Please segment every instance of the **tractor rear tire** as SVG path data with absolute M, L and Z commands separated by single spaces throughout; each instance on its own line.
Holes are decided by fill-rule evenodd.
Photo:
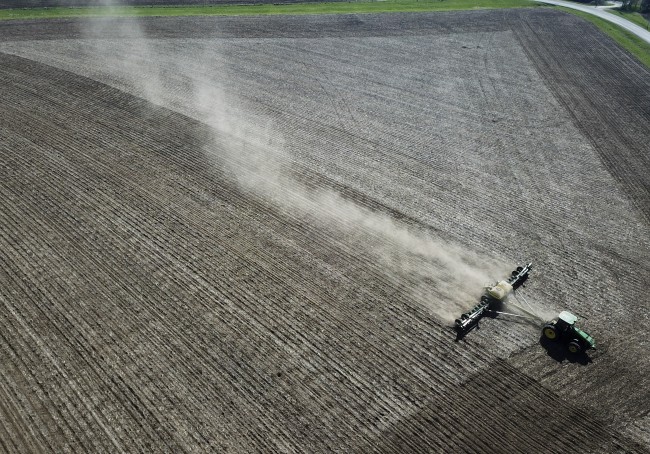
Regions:
M 578 354 L 582 352 L 582 346 L 578 340 L 572 340 L 568 345 L 567 347 L 569 352 L 573 354 Z
M 557 341 L 559 337 L 559 332 L 555 325 L 550 323 L 543 326 L 542 333 L 545 338 L 551 341 Z

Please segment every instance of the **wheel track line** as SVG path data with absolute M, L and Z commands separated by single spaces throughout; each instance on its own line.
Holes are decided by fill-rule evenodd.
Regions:
M 17 400 L 15 395 L 9 387 L 8 379 L 11 375 L 5 370 L 6 364 L 3 360 L 3 375 L 5 379 L 0 381 L 0 394 L 2 397 L 2 410 L 0 410 L 0 447 L 4 448 L 4 452 L 20 452 L 22 447 L 33 453 L 41 452 L 45 452 L 45 448 L 37 433 L 34 429 L 33 421 L 30 422 L 31 418 L 25 417 L 24 413 L 20 412 L 21 407 Z M 21 430 L 11 430 L 10 427 L 17 428 L 23 428 L 31 434 L 31 438 L 25 436 Z M 8 340 L 0 333 L 3 345 L 10 346 Z M 8 444 L 11 443 L 12 450 Z
M 102 369 L 103 374 L 97 374 L 99 381 L 103 383 L 108 385 L 106 389 L 114 389 L 116 388 L 123 389 L 125 385 L 119 384 L 121 383 L 115 381 L 115 374 L 111 374 L 109 370 L 108 372 Z M 78 352 L 84 352 L 84 345 L 92 345 L 92 341 L 85 339 L 82 341 L 77 341 L 75 337 L 75 342 L 71 343 L 76 346 Z M 55 321 L 52 321 L 53 326 L 57 328 L 61 334 L 60 338 L 66 339 L 66 341 L 70 342 L 70 338 L 65 336 L 65 333 L 58 328 L 59 324 Z M 25 275 L 22 280 L 38 283 L 38 281 Z M 103 357 L 104 356 L 94 351 L 90 353 L 92 357 L 98 356 Z M 109 377 L 112 383 L 107 383 L 102 377 Z M 133 407 L 137 409 L 142 407 L 136 403 L 132 403 Z M 82 359 L 88 364 L 92 364 L 86 359 L 86 357 L 82 355 Z M 42 298 L 49 299 L 50 295 L 42 294 Z M 83 320 L 76 320 L 75 323 L 85 324 Z M 97 332 L 97 330 L 89 327 L 89 332 Z M 68 321 L 67 325 L 75 326 L 73 322 Z M 23 287 L 23 291 L 29 292 L 29 288 Z M 44 312 L 44 316 L 48 319 L 50 318 Z M 121 355 L 126 356 L 126 351 Z M 113 412 L 116 410 L 106 410 Z M 74 311 L 70 312 L 74 314 Z M 65 314 L 63 318 L 66 318 Z M 116 394 L 115 397 L 119 397 Z M 113 385 L 114 387 L 110 386 Z
M 83 352 L 84 350 L 83 345 L 88 345 L 93 343 L 87 342 L 75 342 L 78 347 L 78 351 Z M 29 278 L 27 273 L 23 276 L 23 281 L 26 279 L 34 283 L 38 284 L 38 279 Z M 50 295 L 46 295 L 41 292 L 42 297 L 37 299 L 42 300 L 44 299 L 52 301 L 53 299 Z M 61 333 L 61 337 L 70 341 L 69 336 L 66 336 L 63 332 L 59 330 Z M 85 399 L 79 399 L 79 402 L 81 402 L 88 407 L 88 405 Z M 95 417 L 97 416 L 91 408 L 87 408 L 91 414 Z M 30 292 L 29 287 L 24 287 L 23 285 L 22 289 L 28 293 Z M 38 285 L 34 288 L 39 289 L 43 289 L 42 285 Z M 7 243 L 7 250 L 12 250 L 11 246 Z M 49 316 L 44 312 L 43 313 L 48 320 Z M 103 423 L 100 423 L 100 427 L 104 428 Z M 61 289 L 65 295 L 65 289 L 61 288 Z M 5 265 L 5 269 L 10 269 Z M 58 326 L 55 322 L 53 326 Z M 111 376 L 111 374 L 106 374 L 106 376 Z M 14 281 L 17 283 L 22 281 Z M 69 321 L 68 324 L 72 325 Z
M 75 408 L 76 410 L 76 407 L 71 407 L 66 403 L 64 401 L 64 407 L 70 409 L 71 408 Z M 68 429 L 69 431 L 73 429 L 68 425 Z M 30 351 L 26 346 L 25 349 L 26 351 Z M 68 420 L 64 418 L 64 422 Z M 82 419 L 76 418 L 77 420 L 81 420 Z M 72 431 L 73 434 L 76 432 Z M 6 300 L 5 303 L 6 305 Z M 26 345 L 28 344 L 23 344 Z M 39 384 L 41 383 L 40 381 Z M 67 410 L 69 411 L 71 410 Z M 74 414 L 74 411 L 73 412 Z M 65 427 L 64 428 L 65 430 Z
M 35 415 L 34 406 L 32 402 L 28 402 L 26 395 L 15 390 L 15 396 L 18 401 L 19 408 L 30 408 L 32 411 L 27 412 L 27 417 L 32 425 L 30 426 L 40 439 L 37 442 L 47 447 L 52 451 L 53 447 L 51 443 L 51 437 L 47 427 L 57 426 L 54 422 L 56 421 L 53 412 L 57 409 L 44 408 L 39 415 Z M 12 376 L 15 384 L 25 389 L 30 388 L 27 383 L 30 379 L 35 382 L 33 375 L 28 376 L 30 371 L 24 358 L 19 355 L 19 350 L 12 346 L 4 335 L 0 332 L 0 338 L 4 341 L 5 349 L 10 357 L 16 361 L 8 361 L 3 363 L 6 368 L 13 366 L 15 372 Z M 44 417 L 48 417 L 51 424 L 37 424 Z M 10 332 L 9 327 L 2 332 Z M 21 385 L 17 383 L 17 380 L 25 383 Z M 19 362 L 23 367 L 22 368 L 17 365 Z M 0 323 L 4 324 L 1 318 Z
M 122 354 L 124 357 L 127 353 L 128 352 L 123 352 Z M 115 325 L 114 323 L 114 326 L 118 326 L 120 325 L 116 323 Z M 164 391 L 163 393 L 161 389 L 161 395 L 164 395 Z M 156 382 L 152 379 L 151 382 L 154 383 Z M 79 322 L 78 320 L 77 322 Z M 110 375 L 109 373 L 108 375 Z M 151 402 L 153 402 L 152 400 Z
M 584 99 L 580 101 L 569 88 L 553 80 L 558 78 L 558 70 L 553 69 L 562 67 L 546 48 L 540 49 L 528 41 L 530 36 L 536 36 L 538 41 L 544 42 L 532 25 L 522 18 L 521 23 L 524 30 L 514 29 L 516 35 L 526 53 L 538 72 L 541 79 L 550 86 L 549 90 L 554 96 L 557 101 L 568 112 L 577 128 L 584 134 L 605 164 L 605 168 L 623 188 L 625 195 L 631 192 L 624 187 L 631 186 L 635 193 L 641 192 L 647 194 L 647 189 L 643 183 L 636 178 L 629 178 L 635 176 L 635 172 L 630 172 L 618 165 L 621 161 L 608 153 L 594 136 L 594 131 L 588 129 L 581 118 L 587 118 L 592 115 L 599 116 L 600 120 L 599 125 L 609 125 L 601 115 L 600 110 L 596 108 L 588 93 L 582 92 Z M 643 204 L 639 204 L 636 196 L 629 195 L 632 202 L 639 210 L 645 221 L 650 221 L 650 215 Z M 609 130 L 608 140 L 627 140 L 624 135 L 620 135 L 613 130 Z M 592 107 L 589 116 L 578 111 L 581 102 L 585 102 Z M 571 80 L 567 74 L 564 79 Z M 549 74 L 556 75 L 553 79 Z M 633 103 L 640 102 L 633 99 Z M 568 101 L 575 100 L 574 104 Z M 639 69 L 644 72 L 644 67 Z M 557 63 L 552 66 L 551 62 Z
M 83 348 L 82 348 L 78 351 L 83 351 Z M 109 376 L 110 376 L 110 374 L 106 374 Z M 74 311 L 71 312 L 74 313 Z M 65 294 L 65 289 L 64 292 Z
M 57 422 L 57 426 L 66 432 L 68 442 L 74 442 L 75 438 L 79 445 L 88 446 L 79 437 L 70 423 L 72 421 L 78 421 L 82 420 L 79 410 L 73 405 L 72 400 L 64 393 L 63 399 L 60 400 L 56 408 L 61 417 L 60 419 L 53 417 L 55 421 L 58 419 L 64 421 L 63 425 Z M 26 333 L 34 342 L 34 335 L 30 328 L 26 324 L 20 315 L 16 314 L 16 311 L 9 307 L 3 297 L 2 302 L 23 329 L 23 333 Z M 27 367 L 27 363 L 22 363 L 25 364 L 25 369 L 37 383 L 39 383 L 32 371 L 34 367 Z M 80 397 L 80 401 L 85 404 L 85 399 L 81 398 L 77 389 L 72 385 L 70 385 L 71 393 Z M 65 379 L 68 384 L 71 384 L 66 375 L 63 375 L 57 361 L 55 367 L 60 376 Z M 42 342 L 36 342 L 39 344 L 39 352 L 43 354 L 49 360 L 51 356 L 43 350 Z M 28 347 L 28 342 L 23 340 L 23 352 L 29 352 L 33 350 Z M 16 340 L 20 335 L 18 330 L 13 330 L 13 333 L 12 339 Z M 45 389 L 39 386 L 40 389 L 39 396 L 42 400 L 42 393 L 50 394 Z M 11 328 L 5 325 L 5 331 L 12 332 Z M 65 417 L 67 413 L 70 417 Z M 95 444 L 90 441 L 90 445 Z M 37 356 L 41 356 L 38 352 Z M 95 449 L 99 448 L 95 445 Z
M 476 373 L 457 393 L 462 393 L 465 388 L 468 393 L 467 399 L 462 400 L 466 420 L 472 429 L 476 428 L 477 431 L 495 429 L 488 423 L 495 418 L 494 409 L 511 408 L 517 409 L 517 413 L 527 414 L 529 410 L 551 407 L 568 409 L 560 414 L 563 424 L 579 421 L 578 427 L 572 428 L 571 432 L 559 430 L 561 423 L 549 418 L 552 424 L 543 430 L 543 438 L 553 435 L 566 443 L 575 443 L 576 433 L 583 437 L 581 441 L 593 446 L 598 443 L 621 446 L 616 435 L 607 431 L 601 421 L 592 419 L 589 414 L 564 402 L 560 397 L 545 387 L 535 388 L 539 383 L 515 369 L 504 361 L 499 359 L 486 371 Z M 525 446 L 538 446 L 540 441 L 535 433 L 519 430 L 518 419 L 509 413 L 507 417 L 496 418 L 502 423 L 497 428 L 512 437 L 514 433 L 519 442 L 509 444 L 513 452 L 517 452 Z M 458 432 L 449 435 L 448 443 L 460 447 L 465 439 L 475 440 L 471 432 L 461 436 Z M 492 389 L 494 395 L 500 396 L 501 406 L 485 400 L 485 389 Z M 479 440 L 477 452 L 493 452 L 494 447 L 490 442 L 482 446 Z M 454 396 L 448 396 L 449 402 L 439 402 L 438 406 L 443 408 L 454 407 Z M 426 405 L 423 414 L 433 419 L 437 419 L 436 413 L 432 413 L 433 407 Z M 516 402 L 529 402 L 524 408 L 520 404 L 513 407 L 512 402 L 514 398 Z M 460 435 L 459 441 L 454 439 Z M 553 452 L 563 452 L 561 449 Z
M 593 418 L 588 410 L 567 402 L 560 396 L 525 373 L 520 371 L 503 359 L 496 359 L 499 369 L 504 369 L 507 374 L 515 377 L 520 385 L 521 389 L 520 393 L 525 395 L 533 400 L 536 395 L 532 394 L 531 390 L 531 386 L 538 386 L 542 394 L 539 398 L 541 400 L 531 408 L 541 408 L 545 401 L 552 400 L 558 401 L 556 407 L 566 407 L 570 411 L 568 416 L 578 415 L 577 421 L 582 430 L 581 435 L 585 436 L 585 441 L 593 439 L 601 441 L 607 441 L 602 435 L 606 433 L 607 435 L 611 436 L 612 443 L 618 443 L 618 433 L 607 428 L 603 420 L 597 418 Z M 566 444 L 572 443 L 577 434 L 565 432 L 563 434 Z M 511 386 L 504 386 L 504 391 L 508 391 Z M 482 380 L 486 380 L 485 377 L 477 376 Z

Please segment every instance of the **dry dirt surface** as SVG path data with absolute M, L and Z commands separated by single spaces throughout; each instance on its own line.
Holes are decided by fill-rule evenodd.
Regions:
M 650 448 L 649 266 L 650 256 L 648 133 L 650 129 L 650 72 L 593 27 L 573 15 L 539 9 L 423 14 L 110 20 L 9 21 L 0 26 L 0 452 L 589 452 L 647 452 Z M 578 358 L 550 355 L 539 343 L 539 326 L 491 318 L 458 343 L 449 321 L 475 303 L 486 280 L 498 279 L 525 259 L 536 265 L 524 295 L 543 316 L 571 309 L 598 342 L 599 351 Z

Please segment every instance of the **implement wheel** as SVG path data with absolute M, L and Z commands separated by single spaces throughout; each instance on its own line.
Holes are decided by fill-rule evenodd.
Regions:
M 554 325 L 549 323 L 544 326 L 542 330 L 542 333 L 545 338 L 551 341 L 555 341 L 558 339 L 559 335 L 558 329 Z
M 570 353 L 575 354 L 581 353 L 582 351 L 582 347 L 578 340 L 572 340 L 568 345 L 568 349 Z

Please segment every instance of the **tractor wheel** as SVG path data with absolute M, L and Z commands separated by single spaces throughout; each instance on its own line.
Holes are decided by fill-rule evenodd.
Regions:
M 549 323 L 544 326 L 542 330 L 542 333 L 545 338 L 552 341 L 556 341 L 558 339 L 559 335 L 558 329 L 557 329 L 555 325 Z
M 582 347 L 578 340 L 572 340 L 568 345 L 568 349 L 570 353 L 574 354 L 578 354 L 582 352 Z

